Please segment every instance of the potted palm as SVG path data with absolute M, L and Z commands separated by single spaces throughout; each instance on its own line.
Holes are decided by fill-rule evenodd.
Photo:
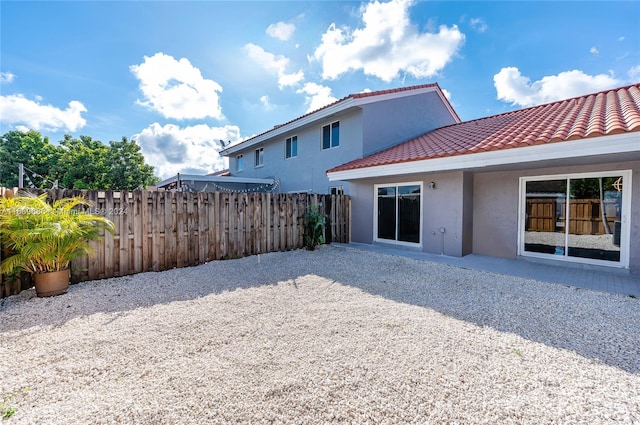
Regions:
M 89 207 L 93 204 L 80 196 L 60 199 L 48 204 L 46 193 L 38 196 L 24 192 L 14 197 L 0 199 L 0 242 L 13 253 L 0 263 L 0 270 L 4 273 L 14 273 L 18 270 L 23 270 L 32 274 L 38 297 L 44 297 L 62 294 L 67 290 L 69 283 L 71 262 L 77 258 L 91 253 L 90 241 L 102 239 L 103 231 L 113 232 L 114 224 L 104 217 L 91 214 L 76 208 L 83 206 Z

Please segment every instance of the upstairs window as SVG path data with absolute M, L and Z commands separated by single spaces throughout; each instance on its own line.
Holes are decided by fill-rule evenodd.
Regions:
M 293 136 L 291 137 L 286 139 L 285 156 L 286 159 L 297 157 L 297 136 Z
M 237 171 L 241 171 L 244 169 L 244 165 L 243 156 L 242 154 L 236 156 L 236 169 Z
M 328 149 L 339 146 L 339 122 L 335 122 L 329 125 L 323 126 L 322 131 L 322 150 Z
M 259 167 L 263 166 L 264 162 L 264 152 L 263 148 L 260 148 L 255 150 L 255 158 L 254 165 L 255 167 Z

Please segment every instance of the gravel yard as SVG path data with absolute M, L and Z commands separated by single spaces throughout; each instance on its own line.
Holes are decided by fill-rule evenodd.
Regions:
M 439 264 L 333 246 L 323 246 L 312 252 L 301 250 L 210 263 L 196 267 L 84 283 L 72 286 L 66 295 L 38 300 L 33 289 L 0 301 L 0 401 L 4 409 L 16 409 L 7 424 L 164 424 L 267 423 L 566 424 L 640 423 L 640 300 Z

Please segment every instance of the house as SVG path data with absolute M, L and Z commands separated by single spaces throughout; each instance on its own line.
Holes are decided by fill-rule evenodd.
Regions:
M 607 266 L 640 274 L 640 84 L 628 86 L 474 120 L 446 125 L 385 149 L 330 168 L 326 173 L 330 182 L 348 182 L 352 207 L 352 238 L 354 242 L 390 244 L 431 253 L 462 256 L 472 253 L 509 258 L 525 257 L 534 261 L 570 262 L 581 267 Z
M 304 115 L 223 150 L 221 154 L 228 157 L 231 178 L 270 178 L 280 183 L 279 191 L 286 192 L 349 193 L 349 183 L 338 179 L 331 182 L 327 179 L 326 170 L 355 159 L 366 157 L 371 154 L 413 138 L 428 131 L 461 121 L 437 84 L 426 84 L 398 89 L 351 94 L 329 105 Z

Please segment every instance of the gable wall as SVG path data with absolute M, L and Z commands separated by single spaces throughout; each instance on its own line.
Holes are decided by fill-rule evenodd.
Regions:
M 431 92 L 410 96 L 363 105 L 363 119 L 362 123 L 364 131 L 363 155 L 365 156 L 405 141 L 440 127 L 455 123 L 455 121 L 436 92 Z

